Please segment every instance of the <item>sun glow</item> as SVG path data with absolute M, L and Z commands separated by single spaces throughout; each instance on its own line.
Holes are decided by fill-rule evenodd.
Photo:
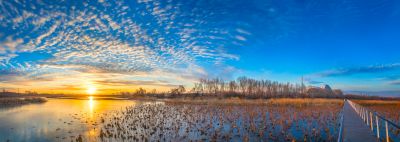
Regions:
M 93 95 L 94 94 L 95 94 L 97 89 L 94 87 L 92 86 L 90 87 L 86 90 L 87 94 Z

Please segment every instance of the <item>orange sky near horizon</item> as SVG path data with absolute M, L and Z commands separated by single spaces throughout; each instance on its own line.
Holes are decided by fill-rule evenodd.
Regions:
M 90 88 L 94 88 L 92 87 L 88 87 L 86 88 L 85 86 L 81 87 L 76 86 L 72 86 L 69 88 L 49 88 L 35 87 L 29 88 L 31 87 L 23 88 L 25 87 L 13 88 L 5 87 L 1 88 L 1 92 L 3 89 L 7 92 L 14 92 L 25 93 L 29 91 L 32 92 L 36 92 L 42 94 L 55 94 L 86 95 L 110 95 L 117 94 L 121 92 L 135 92 L 136 89 L 142 88 L 149 92 L 156 88 L 157 93 L 158 92 L 165 92 L 169 91 L 172 87 L 149 86 L 141 86 L 123 87 L 113 88 L 113 86 L 94 86 L 95 90 L 93 93 L 89 93 Z
M 133 92 L 140 87 L 149 91 L 155 89 L 159 92 L 164 92 L 168 91 L 172 88 L 182 85 L 189 87 L 193 84 L 194 80 L 187 80 L 178 78 L 173 81 L 161 81 L 164 80 L 171 80 L 160 75 L 158 79 L 157 76 L 148 74 L 144 75 L 115 74 L 107 73 L 76 73 L 68 76 L 64 75 L 55 75 L 53 74 L 51 79 L 45 79 L 25 78 L 21 78 L 10 83 L 8 82 L 0 82 L 0 88 L 11 92 L 15 92 L 19 91 L 21 93 L 28 91 L 40 93 L 59 94 L 77 94 L 88 95 L 88 89 L 93 88 L 95 89 L 94 95 L 107 95 L 120 92 Z M 152 81 L 157 79 L 159 81 Z

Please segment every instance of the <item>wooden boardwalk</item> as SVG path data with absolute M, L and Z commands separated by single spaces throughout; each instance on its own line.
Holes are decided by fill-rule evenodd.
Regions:
M 377 142 L 378 140 L 374 134 L 371 130 L 370 127 L 365 124 L 362 119 L 357 113 L 351 106 L 348 101 L 345 101 L 343 112 L 344 117 L 343 122 L 343 141 L 346 142 Z

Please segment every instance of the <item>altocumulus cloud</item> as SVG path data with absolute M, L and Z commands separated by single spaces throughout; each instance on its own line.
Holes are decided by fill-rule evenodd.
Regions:
M 52 78 L 50 74 L 60 75 L 59 72 L 80 73 L 100 72 L 104 73 L 137 74 L 145 76 L 153 76 L 155 72 L 159 76 L 183 75 L 189 78 L 207 76 L 203 64 L 222 64 L 227 60 L 238 60 L 239 56 L 228 53 L 226 49 L 234 47 L 246 41 L 246 37 L 252 34 L 233 23 L 229 25 L 219 24 L 220 18 L 227 14 L 219 11 L 210 9 L 206 10 L 202 9 L 208 2 L 191 2 L 190 8 L 182 2 L 166 1 L 82 1 L 78 2 L 62 1 L 0 1 L 0 27 L 1 31 L 0 38 L 0 65 L 4 71 L 18 68 L 19 74 L 27 78 L 34 76 L 39 79 L 43 77 Z M 22 53 L 31 53 L 41 57 L 41 53 L 49 54 L 50 58 L 37 61 L 20 61 L 15 58 Z M 23 66 L 14 66 L 21 63 Z M 13 80 L 12 76 L 7 80 Z

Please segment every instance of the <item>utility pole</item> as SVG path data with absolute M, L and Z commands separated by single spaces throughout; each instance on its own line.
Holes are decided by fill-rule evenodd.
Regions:
M 304 79 L 302 75 L 301 80 L 301 93 L 304 94 Z

